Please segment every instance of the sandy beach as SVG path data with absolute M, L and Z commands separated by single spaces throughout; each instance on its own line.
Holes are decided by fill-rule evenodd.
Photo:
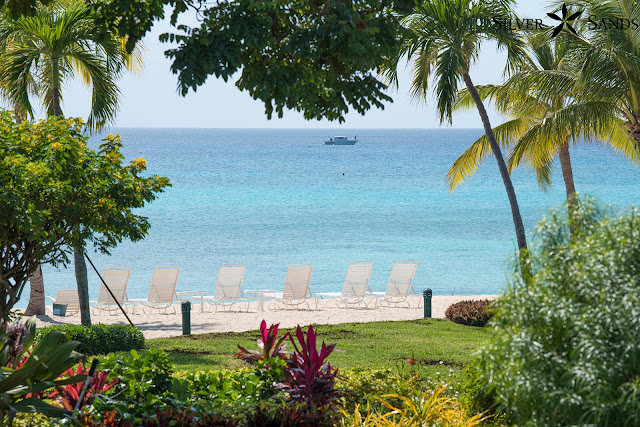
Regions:
M 191 334 L 219 332 L 238 332 L 256 330 L 263 319 L 270 323 L 279 323 L 283 327 L 289 328 L 297 325 L 320 324 L 359 323 L 377 321 L 390 321 L 411 320 L 423 318 L 424 312 L 423 308 L 404 308 L 348 309 L 329 308 L 322 304 L 319 310 L 272 310 L 258 311 L 256 305 L 252 304 L 249 312 L 209 312 L 205 305 L 205 311 L 201 313 L 199 304 L 194 304 L 191 313 Z M 155 338 L 182 335 L 182 318 L 180 307 L 175 303 L 176 313 L 164 314 L 143 314 L 139 309 L 137 314 L 128 314 L 132 321 L 143 333 L 146 338 Z M 432 300 L 432 318 L 443 318 L 446 310 L 450 304 L 463 300 L 494 299 L 499 295 L 453 295 L 449 296 L 434 296 Z M 37 327 L 59 324 L 80 324 L 80 315 L 62 317 L 51 315 L 48 307 L 46 315 L 37 317 Z M 124 314 L 113 315 L 92 313 L 92 323 L 127 324 Z M 412 297 L 411 304 L 415 307 L 421 297 Z

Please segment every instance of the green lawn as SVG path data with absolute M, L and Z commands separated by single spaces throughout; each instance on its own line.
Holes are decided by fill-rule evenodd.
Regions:
M 447 320 L 422 319 L 413 321 L 358 323 L 317 326 L 319 342 L 323 340 L 328 344 L 337 343 L 336 349 L 344 351 L 333 353 L 329 359 L 332 365 L 345 369 L 360 367 L 381 368 L 392 368 L 404 363 L 411 358 L 428 367 L 439 370 L 443 365 L 458 370 L 466 364 L 471 354 L 487 341 L 487 332 L 482 328 L 471 327 L 455 324 Z M 258 331 L 239 333 L 219 333 L 147 340 L 149 346 L 165 350 L 176 365 L 176 370 L 196 371 L 203 370 L 233 368 L 246 365 L 233 356 L 239 344 L 248 349 L 257 349 Z

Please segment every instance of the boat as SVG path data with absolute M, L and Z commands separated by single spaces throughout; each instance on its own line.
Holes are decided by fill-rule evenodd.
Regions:
M 349 137 L 343 136 L 338 136 L 328 139 L 330 140 L 325 141 L 325 145 L 352 145 L 356 144 L 357 140 L 357 135 L 352 139 L 347 138 Z

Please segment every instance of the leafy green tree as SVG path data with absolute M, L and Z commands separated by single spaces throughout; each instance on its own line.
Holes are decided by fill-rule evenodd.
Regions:
M 473 0 L 425 0 L 417 5 L 412 13 L 403 20 L 403 25 L 408 31 L 401 50 L 386 72 L 389 81 L 397 84 L 397 69 L 400 61 L 407 60 L 412 64 L 413 72 L 412 93 L 417 100 L 426 98 L 430 85 L 430 79 L 434 79 L 440 120 L 451 122 L 456 95 L 462 81 L 469 92 L 482 119 L 486 138 L 498 164 L 511 207 L 518 247 L 524 255 L 527 247 L 525 230 L 522 221 L 516 196 L 505 160 L 492 128 L 482 99 L 472 81 L 469 73 L 479 54 L 481 43 L 486 40 L 492 40 L 508 52 L 507 70 L 511 70 L 523 63 L 526 58 L 523 42 L 515 32 L 479 19 L 498 15 L 511 17 L 513 1 Z
M 174 6 L 171 21 L 176 25 L 179 14 L 190 8 L 197 9 L 201 22 L 199 27 L 178 26 L 179 34 L 163 34 L 161 40 L 177 43 L 177 47 L 167 50 L 166 54 L 173 60 L 172 71 L 178 74 L 178 89 L 183 96 L 203 84 L 210 75 L 227 80 L 236 73 L 240 76 L 235 85 L 263 103 L 270 118 L 274 112 L 281 116 L 285 108 L 300 111 L 308 119 L 344 120 L 344 114 L 351 108 L 362 114 L 373 106 L 383 108 L 382 102 L 392 100 L 384 92 L 385 86 L 376 76 L 386 57 L 394 54 L 398 47 L 398 36 L 401 29 L 394 11 L 404 9 L 413 2 L 406 0 L 273 0 L 258 2 L 247 0 L 208 3 L 197 0 L 105 0 L 92 2 L 98 15 L 98 27 L 115 31 L 130 43 L 141 38 L 151 27 L 153 20 L 164 17 L 164 5 Z
M 105 253 L 124 239 L 136 241 L 144 237 L 149 227 L 147 219 L 132 212 L 136 208 L 140 208 L 155 198 L 169 183 L 166 178 L 155 176 L 145 178 L 140 175 L 146 168 L 144 159 L 138 158 L 124 166 L 119 136 L 108 135 L 98 152 L 86 147 L 87 139 L 82 132 L 84 124 L 75 118 L 66 120 L 53 118 L 33 124 L 28 122 L 16 123 L 8 112 L 0 115 L 0 182 L 4 183 L 0 191 L 0 204 L 2 211 L 0 218 L 0 317 L 5 318 L 18 300 L 29 277 L 41 262 L 56 265 L 67 265 L 72 247 L 77 247 L 86 241 Z
M 572 218 L 568 217 L 566 207 L 553 211 L 536 226 L 531 252 L 532 276 L 525 281 L 516 273 L 505 295 L 498 300 L 490 342 L 481 352 L 477 367 L 480 371 L 478 397 L 491 395 L 515 425 L 575 425 L 632 426 L 640 424 L 640 353 L 637 346 L 640 326 L 640 210 L 636 207 L 616 215 L 610 207 L 599 205 L 592 200 L 582 198 Z
M 507 164 L 510 171 L 522 164 L 528 164 L 536 173 L 539 185 L 544 188 L 550 186 L 555 157 L 559 158 L 570 212 L 576 208 L 577 200 L 570 154 L 570 143 L 576 144 L 583 141 L 600 140 L 626 155 L 630 161 L 639 162 L 640 156 L 633 141 L 627 135 L 609 100 L 595 100 L 592 95 L 583 93 L 592 88 L 579 85 L 577 77 L 578 71 L 571 44 L 563 35 L 550 39 L 548 34 L 542 33 L 528 37 L 533 63 L 513 75 L 503 85 L 485 85 L 477 87 L 479 95 L 485 100 L 492 101 L 499 112 L 509 117 L 508 121 L 494 128 L 497 141 L 505 148 L 510 149 Z M 483 158 L 492 155 L 486 136 L 482 136 L 471 145 L 454 163 L 446 176 L 451 190 L 474 174 Z M 474 107 L 474 102 L 468 90 L 462 90 L 458 95 L 453 109 L 468 109 Z M 544 89 L 551 83 L 557 90 L 548 94 Z
M 30 95 L 40 96 L 50 115 L 61 116 L 62 86 L 70 78 L 79 77 L 93 89 L 91 111 L 87 122 L 89 130 L 98 130 L 116 116 L 119 93 L 116 81 L 122 71 L 135 66 L 139 60 L 139 52 L 127 53 L 122 40 L 112 34 L 96 39 L 95 34 L 95 12 L 79 0 L 55 1 L 49 8 L 41 5 L 30 14 L 13 19 L 6 17 L 0 21 L 0 44 L 3 48 L 0 57 L 5 65 L 0 71 L 0 87 L 5 98 L 13 104 L 17 117 L 34 116 L 34 110 L 30 101 Z M 75 264 L 79 295 L 81 302 L 82 323 L 90 326 L 90 316 L 88 308 L 88 286 L 86 268 L 82 250 L 83 246 L 78 246 Z M 41 269 L 37 267 L 31 280 L 31 296 L 26 314 L 44 314 L 44 286 Z
M 203 84 L 210 74 L 226 80 L 236 73 L 241 74 L 236 84 L 239 89 L 248 91 L 252 98 L 263 100 L 268 118 L 275 112 L 281 117 L 285 108 L 302 112 L 306 119 L 326 119 L 344 121 L 343 117 L 350 107 L 363 114 L 373 106 L 383 108 L 382 101 L 391 101 L 390 97 L 384 93 L 385 85 L 376 78 L 375 71 L 382 66 L 384 57 L 393 55 L 397 49 L 398 24 L 391 13 L 393 4 L 390 0 L 331 0 L 320 2 L 313 0 L 275 0 L 264 2 L 242 1 L 221 2 L 203 12 L 203 19 L 199 28 L 179 27 L 184 33 L 163 35 L 162 40 L 176 42 L 178 46 L 165 52 L 173 60 L 172 71 L 178 74 L 178 87 L 183 95 Z

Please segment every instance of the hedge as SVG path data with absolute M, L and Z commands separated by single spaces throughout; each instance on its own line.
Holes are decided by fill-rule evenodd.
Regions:
M 79 325 L 58 325 L 45 327 L 37 330 L 36 335 L 36 342 L 42 337 L 52 330 L 59 330 L 69 335 L 70 339 L 82 343 L 76 350 L 87 355 L 106 354 L 113 352 L 123 351 L 127 351 L 144 348 L 145 344 L 145 338 L 140 330 L 130 325 L 116 325 L 96 324 L 90 327 L 86 327 Z

